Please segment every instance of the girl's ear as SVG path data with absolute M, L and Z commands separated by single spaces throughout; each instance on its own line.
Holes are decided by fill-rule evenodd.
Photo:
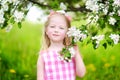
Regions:
M 47 36 L 48 34 L 47 29 L 45 32 Z
M 46 26 L 45 30 L 45 34 L 48 35 L 47 28 Z

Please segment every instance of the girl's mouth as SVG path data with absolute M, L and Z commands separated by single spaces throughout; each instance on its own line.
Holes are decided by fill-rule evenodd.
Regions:
M 53 34 L 53 36 L 60 36 L 57 34 Z

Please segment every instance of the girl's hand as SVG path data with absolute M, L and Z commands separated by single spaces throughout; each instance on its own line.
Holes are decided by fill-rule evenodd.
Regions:
M 77 50 L 78 50 L 78 45 L 74 45 L 74 49 Z
M 79 53 L 79 48 L 77 44 L 75 45 L 74 46 L 74 47 L 76 54 Z
M 85 75 L 86 71 L 86 69 L 81 55 L 80 54 L 78 45 L 74 45 L 75 53 L 75 59 L 76 69 L 76 73 L 79 77 L 83 77 Z

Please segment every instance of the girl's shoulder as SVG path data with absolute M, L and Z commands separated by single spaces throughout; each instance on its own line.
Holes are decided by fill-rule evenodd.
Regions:
M 48 53 L 48 50 L 40 50 L 39 54 L 42 55 Z

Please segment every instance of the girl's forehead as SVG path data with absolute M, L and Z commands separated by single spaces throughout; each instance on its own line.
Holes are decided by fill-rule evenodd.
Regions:
M 56 19 L 55 20 L 57 19 L 60 20 L 65 20 L 65 16 L 61 15 L 59 15 L 55 14 L 57 15 L 53 15 L 49 18 L 52 20 Z
M 50 21 L 49 23 L 52 24 L 58 24 L 67 25 L 67 21 L 66 21 L 64 16 L 62 16 L 58 15 L 57 17 L 57 15 L 53 16 L 55 15 L 51 16 Z

